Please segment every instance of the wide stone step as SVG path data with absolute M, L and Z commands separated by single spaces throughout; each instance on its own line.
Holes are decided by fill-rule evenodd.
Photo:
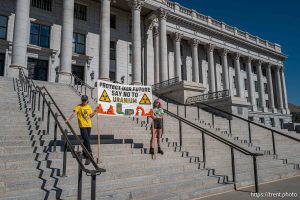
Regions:
M 163 191 L 166 192 L 170 192 L 178 190 L 178 188 L 185 189 L 201 185 L 205 187 L 216 185 L 216 180 L 212 179 L 208 180 L 202 178 L 182 179 L 174 179 L 170 182 L 161 182 L 156 183 L 156 178 L 149 177 L 149 178 L 146 177 L 141 180 L 136 179 L 136 183 L 132 183 L 132 185 L 127 184 L 130 181 L 126 181 L 126 186 L 118 182 L 114 187 L 114 189 L 111 188 L 111 185 L 101 185 L 97 186 L 97 191 L 99 192 L 97 198 L 110 196 L 116 198 L 118 196 L 122 196 L 125 198 L 129 198 L 130 195 L 134 199 L 138 199 L 151 196 Z M 76 190 L 73 189 L 73 191 L 68 190 L 68 194 L 64 193 L 64 195 L 69 196 L 76 194 Z M 85 191 L 89 191 L 87 188 Z M 116 193 L 117 190 L 117 195 Z
M 0 199 L 1 200 L 28 200 L 39 199 L 43 199 L 47 196 L 46 193 L 46 192 L 39 188 L 29 188 L 31 189 L 24 190 L 20 190 L 8 192 L 1 194 Z M 49 194 L 50 193 L 48 197 L 49 200 L 53 200 L 57 198 L 55 198 L 55 194 L 53 191 L 49 190 Z

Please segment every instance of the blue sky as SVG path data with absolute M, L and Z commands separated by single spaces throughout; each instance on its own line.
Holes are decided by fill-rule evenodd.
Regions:
M 203 14 L 210 16 L 220 21 L 224 21 L 225 23 L 252 34 L 258 36 L 271 42 L 280 44 L 282 47 L 282 52 L 288 55 L 288 60 L 284 63 L 286 71 L 285 70 L 288 98 L 290 103 L 300 105 L 300 56 L 300 0 L 251 0 L 246 1 L 230 0 L 174 0 L 177 2 L 189 8 L 192 8 Z

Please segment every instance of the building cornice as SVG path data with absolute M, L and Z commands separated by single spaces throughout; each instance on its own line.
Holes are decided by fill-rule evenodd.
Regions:
M 173 18 L 187 24 L 192 25 L 199 28 L 205 29 L 215 34 L 217 34 L 227 38 L 234 39 L 246 45 L 249 45 L 260 50 L 266 51 L 278 57 L 283 60 L 284 60 L 288 57 L 281 52 L 281 47 L 279 44 L 271 43 L 258 37 L 242 31 L 234 27 L 227 25 L 223 22 L 220 22 L 208 16 L 206 16 L 194 10 L 186 8 L 177 3 L 166 0 L 146 0 L 146 4 L 148 4 L 153 7 L 154 6 L 161 9 L 162 8 L 169 11 L 168 18 Z

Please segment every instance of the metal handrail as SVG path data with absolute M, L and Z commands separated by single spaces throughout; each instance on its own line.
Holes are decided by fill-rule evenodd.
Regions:
M 208 135 L 217 140 L 228 146 L 229 146 L 242 153 L 246 155 L 257 156 L 261 156 L 264 154 L 258 153 L 253 153 L 250 151 L 231 142 L 209 131 L 199 126 L 194 123 L 190 122 L 190 121 L 183 118 L 165 109 L 164 108 L 165 113 L 173 117 L 198 130 L 203 132 Z
M 275 134 L 285 137 L 297 142 L 300 142 L 300 139 L 294 137 L 281 132 L 265 126 L 260 124 L 246 119 L 236 115 L 220 109 L 207 104 L 202 102 L 197 102 L 198 105 L 193 104 L 189 105 L 180 103 L 176 101 L 162 95 L 160 95 L 154 92 L 155 96 L 156 95 L 167 102 L 167 110 L 168 108 L 168 104 L 171 103 L 172 103 L 178 106 L 180 105 L 185 107 L 185 117 L 186 115 L 186 108 L 189 107 L 195 107 L 198 109 L 199 109 L 199 105 L 202 105 L 207 107 L 213 110 L 223 114 L 227 116 L 234 117 L 243 121 L 247 123 L 248 125 L 248 133 L 249 143 L 252 143 L 252 135 L 251 124 L 259 127 L 269 131 L 271 132 L 272 140 L 273 155 L 277 155 L 277 152 L 275 140 Z M 229 129 L 230 133 L 232 129 L 231 127 L 232 125 L 231 123 L 231 119 L 227 119 L 229 124 Z M 212 119 L 214 119 L 214 115 L 212 112 Z
M 88 88 L 91 92 L 90 94 L 92 99 L 94 100 L 97 99 L 93 97 L 94 93 L 95 87 L 93 87 L 89 85 L 74 74 L 71 74 L 71 80 L 69 85 L 73 88 L 75 89 L 81 94 L 87 95 L 87 90 Z M 76 82 L 81 84 L 74 84 L 77 83 Z M 83 90 L 84 88 L 84 92 Z
M 200 102 L 208 100 L 218 99 L 228 97 L 230 96 L 230 94 L 229 90 L 222 90 L 224 91 L 219 91 L 210 93 L 210 92 L 206 94 L 202 94 L 197 96 L 193 96 L 188 98 L 187 97 L 186 104 L 191 104 Z
M 232 174 L 232 182 L 234 183 L 234 187 L 236 190 L 236 183 L 235 185 L 236 179 L 235 168 L 236 168 L 235 164 L 235 160 L 234 151 L 235 150 L 247 156 L 251 156 L 253 160 L 254 181 L 256 194 L 259 190 L 258 180 L 257 163 L 257 157 L 259 156 L 263 156 L 263 154 L 261 153 L 254 153 L 229 141 L 193 123 L 165 109 L 164 108 L 165 113 L 179 121 L 179 128 L 180 142 L 180 146 L 183 146 L 182 141 L 182 122 L 198 130 L 202 133 L 202 147 L 203 161 L 205 165 L 206 159 L 205 136 L 206 135 L 207 135 L 216 140 L 224 144 L 229 147 L 230 147 L 231 151 Z
M 29 95 L 29 101 L 32 105 L 33 113 L 38 105 L 38 111 L 40 111 L 41 103 L 41 96 L 42 98 L 42 120 L 44 120 L 44 115 L 45 107 L 45 103 L 48 109 L 47 122 L 47 132 L 49 135 L 50 113 L 55 120 L 54 133 L 54 150 L 56 150 L 57 128 L 61 131 L 64 139 L 64 146 L 63 167 L 63 171 L 62 175 L 66 177 L 66 172 L 67 148 L 71 151 L 72 156 L 75 158 L 78 163 L 79 169 L 78 194 L 78 199 L 81 199 L 82 193 L 82 170 L 88 175 L 92 176 L 92 180 L 91 195 L 93 200 L 95 199 L 96 195 L 95 196 L 96 186 L 96 176 L 106 171 L 105 169 L 99 168 L 93 158 L 83 144 L 71 125 L 68 122 L 67 125 L 70 131 L 66 129 L 64 130 L 62 125 L 60 121 L 58 120 L 58 116 L 61 116 L 65 123 L 66 119 L 65 116 L 57 105 L 52 96 L 44 86 L 43 87 L 35 86 L 34 82 L 26 76 L 22 68 L 19 68 L 19 77 L 23 91 L 26 91 Z M 88 157 L 91 161 L 92 164 L 95 169 L 93 170 L 87 169 L 83 164 L 81 155 L 76 152 L 71 142 L 68 137 L 68 133 L 72 133 L 84 152 Z M 59 113 L 55 113 L 51 106 L 53 104 Z M 47 101 L 46 96 L 50 97 L 50 101 Z M 38 92 L 38 103 L 36 102 L 37 94 Z
M 179 81 L 179 77 L 175 77 L 175 78 L 170 79 L 157 83 L 153 85 L 152 86 L 152 90 L 155 91 L 159 89 L 160 89 L 171 86 L 176 85 L 182 82 Z

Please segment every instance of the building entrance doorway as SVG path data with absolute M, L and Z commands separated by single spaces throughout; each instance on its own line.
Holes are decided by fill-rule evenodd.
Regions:
M 48 61 L 46 60 L 42 60 L 30 58 L 28 58 L 28 78 L 31 79 L 36 80 L 47 81 L 48 79 Z
M 84 81 L 85 81 L 84 78 L 85 77 L 84 74 L 84 66 L 82 66 L 72 65 L 72 74 L 76 75 L 78 78 Z M 75 84 L 81 84 L 76 80 L 75 80 Z

